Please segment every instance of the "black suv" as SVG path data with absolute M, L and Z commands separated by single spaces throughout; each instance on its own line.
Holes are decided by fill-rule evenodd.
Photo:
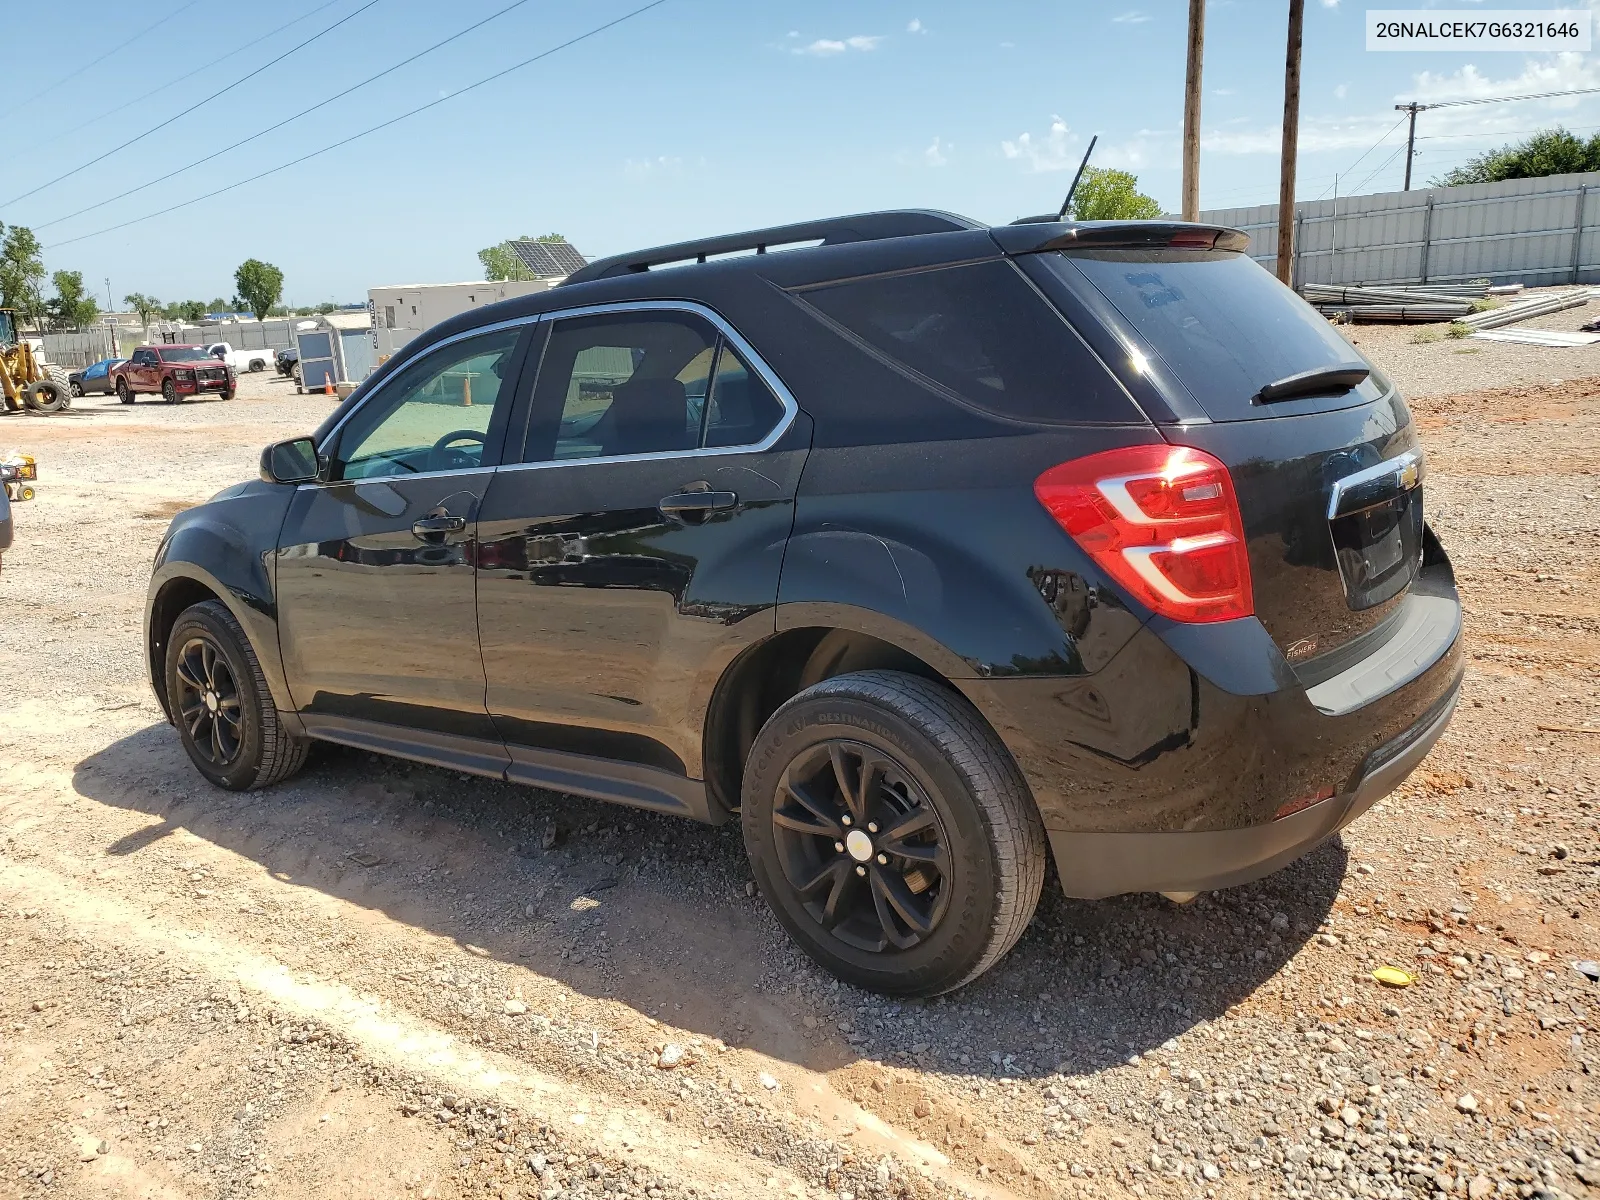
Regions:
M 1174 896 L 1248 882 L 1287 864 L 1355 819 L 1416 766 L 1449 722 L 1461 680 L 1460 608 L 1447 556 L 1422 518 L 1422 451 L 1402 396 L 1323 319 L 1248 257 L 1243 233 L 1199 224 L 1026 222 L 993 228 L 937 212 L 885 212 L 680 244 L 592 263 L 555 289 L 463 313 L 418 337 L 368 379 L 312 436 L 266 448 L 261 476 L 176 517 L 160 547 L 149 592 L 146 637 L 152 683 L 200 772 L 223 788 L 260 788 L 295 771 L 313 738 L 716 823 L 738 815 L 755 877 L 772 910 L 806 952 L 843 979 L 890 994 L 930 995 L 962 986 L 1002 957 L 1031 919 L 1051 853 L 1065 892 L 1080 898 L 1147 890 Z

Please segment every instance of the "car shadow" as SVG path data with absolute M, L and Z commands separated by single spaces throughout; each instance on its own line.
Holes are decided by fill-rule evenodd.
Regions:
M 1179 906 L 1150 895 L 1086 902 L 1063 898 L 1051 871 L 1037 915 L 1015 949 L 995 968 L 960 992 L 931 1001 L 892 1002 L 838 984 L 795 949 L 755 893 L 736 822 L 721 828 L 332 747 L 318 747 L 304 773 L 268 791 L 239 794 L 212 788 L 193 770 L 170 727 L 156 723 L 81 761 L 73 785 L 85 797 L 156 819 L 105 848 L 109 857 L 135 856 L 179 827 L 259 864 L 277 880 L 345 900 L 456 943 L 472 954 L 526 967 L 585 995 L 616 1000 L 675 1026 L 817 1070 L 834 1070 L 864 1057 L 961 1075 L 1026 1077 L 1093 1072 L 1154 1048 L 1246 999 L 1276 974 L 1323 922 L 1345 875 L 1346 853 L 1337 839 L 1269 879 Z

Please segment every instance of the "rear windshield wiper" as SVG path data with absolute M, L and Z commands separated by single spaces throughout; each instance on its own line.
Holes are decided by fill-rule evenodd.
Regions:
M 1370 375 L 1370 368 L 1364 364 L 1348 363 L 1314 369 L 1290 375 L 1262 387 L 1253 398 L 1253 403 L 1262 404 L 1291 398 L 1342 393 L 1356 387 Z

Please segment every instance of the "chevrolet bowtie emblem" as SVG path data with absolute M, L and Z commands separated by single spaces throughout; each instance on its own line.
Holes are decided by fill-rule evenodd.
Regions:
M 1399 473 L 1399 481 L 1402 488 L 1410 489 L 1416 486 L 1420 478 L 1420 467 L 1414 460 L 1405 464 Z

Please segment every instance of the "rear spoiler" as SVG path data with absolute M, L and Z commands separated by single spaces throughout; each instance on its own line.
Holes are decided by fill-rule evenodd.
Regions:
M 1240 230 L 1223 226 L 1177 221 L 1124 221 L 1078 222 L 1028 218 L 1020 222 L 991 228 L 989 232 L 1001 249 L 1009 255 L 1076 249 L 1161 249 L 1243 251 L 1249 247 L 1249 235 Z

